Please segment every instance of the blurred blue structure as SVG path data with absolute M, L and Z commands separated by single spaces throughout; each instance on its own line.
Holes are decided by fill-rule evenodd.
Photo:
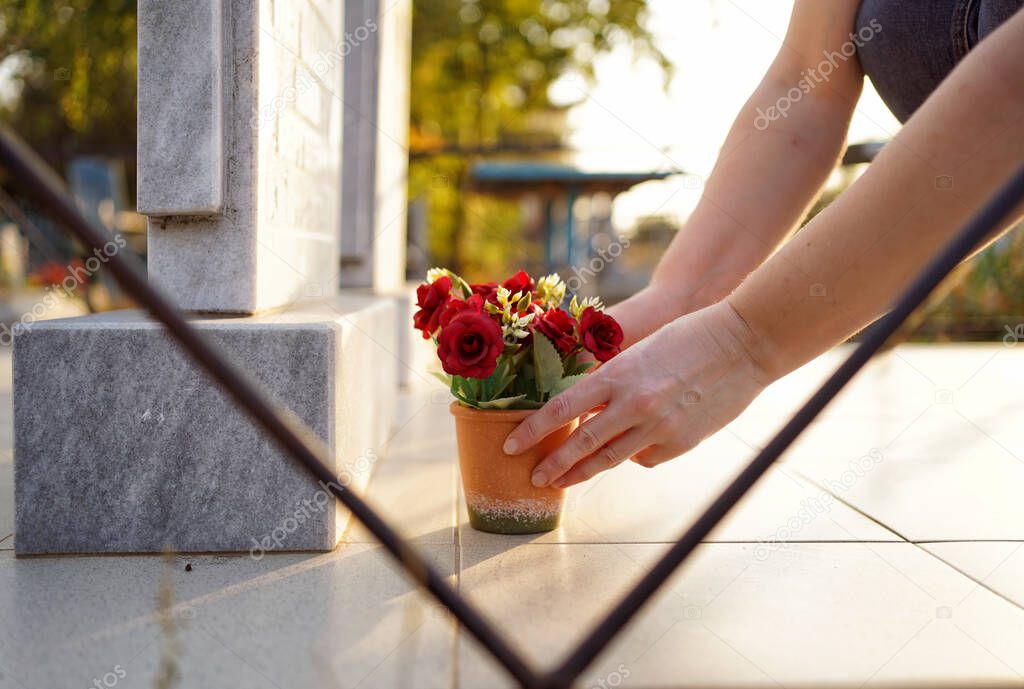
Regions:
M 576 260 L 576 231 L 573 209 L 576 201 L 583 196 L 604 193 L 608 194 L 611 198 L 642 182 L 663 179 L 676 174 L 682 174 L 682 170 L 654 171 L 587 171 L 570 165 L 537 161 L 479 161 L 472 166 L 470 176 L 474 191 L 495 196 L 518 198 L 539 198 L 544 205 L 544 234 L 546 267 L 550 271 L 556 270 L 556 239 L 560 234 L 564 243 L 566 265 L 573 265 Z M 564 203 L 564 217 L 556 218 L 555 207 Z
M 128 206 L 123 162 L 116 160 L 93 156 L 81 156 L 73 159 L 68 168 L 68 184 L 82 211 L 92 220 L 111 230 L 115 229 L 114 220 L 116 212 L 125 210 Z

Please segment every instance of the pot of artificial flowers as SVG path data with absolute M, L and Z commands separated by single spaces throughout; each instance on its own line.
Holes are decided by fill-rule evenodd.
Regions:
M 523 270 L 501 283 L 471 284 L 447 269 L 432 269 L 418 289 L 414 326 L 435 343 L 444 374 L 436 373 L 455 398 L 450 407 L 455 423 L 463 488 L 472 527 L 482 531 L 514 535 L 554 530 L 559 525 L 564 503 L 564 489 L 533 486 L 530 479 L 534 467 L 568 438 L 577 424 L 577 419 L 554 432 L 529 451 L 513 456 L 501 451 L 506 436 L 533 411 L 577 382 L 594 363 L 606 361 L 619 352 L 623 331 L 596 298 L 579 300 L 574 296 L 566 309 L 562 308 L 567 286 L 556 274 L 534 281 Z

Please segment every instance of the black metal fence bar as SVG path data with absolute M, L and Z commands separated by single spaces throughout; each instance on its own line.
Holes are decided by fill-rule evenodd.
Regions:
M 341 488 L 328 466 L 326 449 L 301 421 L 277 408 L 173 307 L 167 298 L 149 284 L 135 260 L 118 253 L 106 263 L 122 286 L 166 326 L 187 352 L 272 436 L 285 452 L 302 462 L 376 537 L 409 574 L 455 615 L 461 624 L 527 689 L 567 689 L 650 598 L 703 539 L 885 342 L 895 330 L 957 264 L 994 231 L 1024 197 L 1024 171 L 1023 167 L 915 280 L 886 316 L 870 329 L 860 345 L 681 538 L 593 630 L 556 670 L 542 676 L 535 672 L 504 638 L 355 493 Z M 0 124 L 0 163 L 89 249 L 100 249 L 109 239 L 108 234 L 85 219 L 67 195 L 59 178 L 5 126 Z
M 916 277 L 887 314 L 866 332 L 860 344 L 804 405 L 642 579 L 590 633 L 555 672 L 560 679 L 577 677 L 629 621 L 728 512 L 883 345 L 886 341 L 952 270 L 994 232 L 1024 198 L 1024 167 L 1022 167 L 943 249 L 933 261 Z
M 413 578 L 430 591 L 509 671 L 524 687 L 538 686 L 539 677 L 484 618 L 473 608 L 379 516 L 354 492 L 341 488 L 337 477 L 330 469 L 326 447 L 297 417 L 276 408 L 241 371 L 234 366 L 220 350 L 191 326 L 165 296 L 149 284 L 135 257 L 129 257 L 120 252 L 110 257 L 106 265 L 125 290 L 162 322 L 194 360 L 266 430 L 286 453 L 299 460 L 367 527 Z M 79 239 L 90 250 L 101 249 L 111 238 L 106 231 L 95 226 L 81 214 L 66 192 L 60 179 L 6 125 L 0 125 L 0 163 L 14 176 L 15 182 L 32 195 Z

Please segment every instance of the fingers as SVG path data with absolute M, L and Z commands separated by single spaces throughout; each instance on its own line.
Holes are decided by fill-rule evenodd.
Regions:
M 550 433 L 608 400 L 607 386 L 595 376 L 587 376 L 577 384 L 548 401 L 543 407 L 529 416 L 509 434 L 502 450 L 507 454 L 518 454 L 530 448 Z
M 650 443 L 646 438 L 647 432 L 640 428 L 634 428 L 602 447 L 585 459 L 579 462 L 560 478 L 553 483 L 556 487 L 563 488 L 580 483 L 591 478 L 601 472 L 617 466 L 633 455 L 643 450 Z
M 652 468 L 660 464 L 680 456 L 685 450 L 682 451 L 660 445 L 654 445 L 634 454 L 630 459 L 635 463 L 648 468 Z
M 560 477 L 579 461 L 596 452 L 630 427 L 630 422 L 621 406 L 613 406 L 589 418 L 577 428 L 563 445 L 545 459 L 535 468 L 531 479 L 534 486 L 541 487 L 548 485 Z

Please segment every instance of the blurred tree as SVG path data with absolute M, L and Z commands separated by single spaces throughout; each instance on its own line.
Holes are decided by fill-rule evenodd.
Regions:
M 136 104 L 136 0 L 0 0 L 0 81 L 5 91 L 0 94 L 0 117 L 14 127 L 25 140 L 59 170 L 63 171 L 71 156 L 87 152 L 122 157 L 133 169 L 135 154 Z
M 1012 343 L 1017 344 L 1024 332 L 1024 224 L 1018 224 L 1015 229 L 982 252 L 969 262 L 959 267 L 926 304 L 916 325 L 907 335 L 913 339 L 925 341 L 946 341 L 999 340 L 1007 336 L 1015 338 Z
M 539 152 L 556 150 L 562 140 L 564 103 L 554 106 L 549 97 L 549 86 L 560 78 L 579 78 L 579 100 L 584 99 L 586 82 L 592 77 L 594 56 L 621 46 L 631 46 L 635 56 L 654 59 L 668 76 L 669 62 L 655 46 L 646 27 L 647 0 L 414 0 L 412 79 L 410 196 L 428 199 L 431 252 L 435 260 L 470 273 L 495 265 L 507 265 L 520 227 L 514 203 L 480 199 L 468 202 L 467 175 L 472 158 L 490 152 Z

